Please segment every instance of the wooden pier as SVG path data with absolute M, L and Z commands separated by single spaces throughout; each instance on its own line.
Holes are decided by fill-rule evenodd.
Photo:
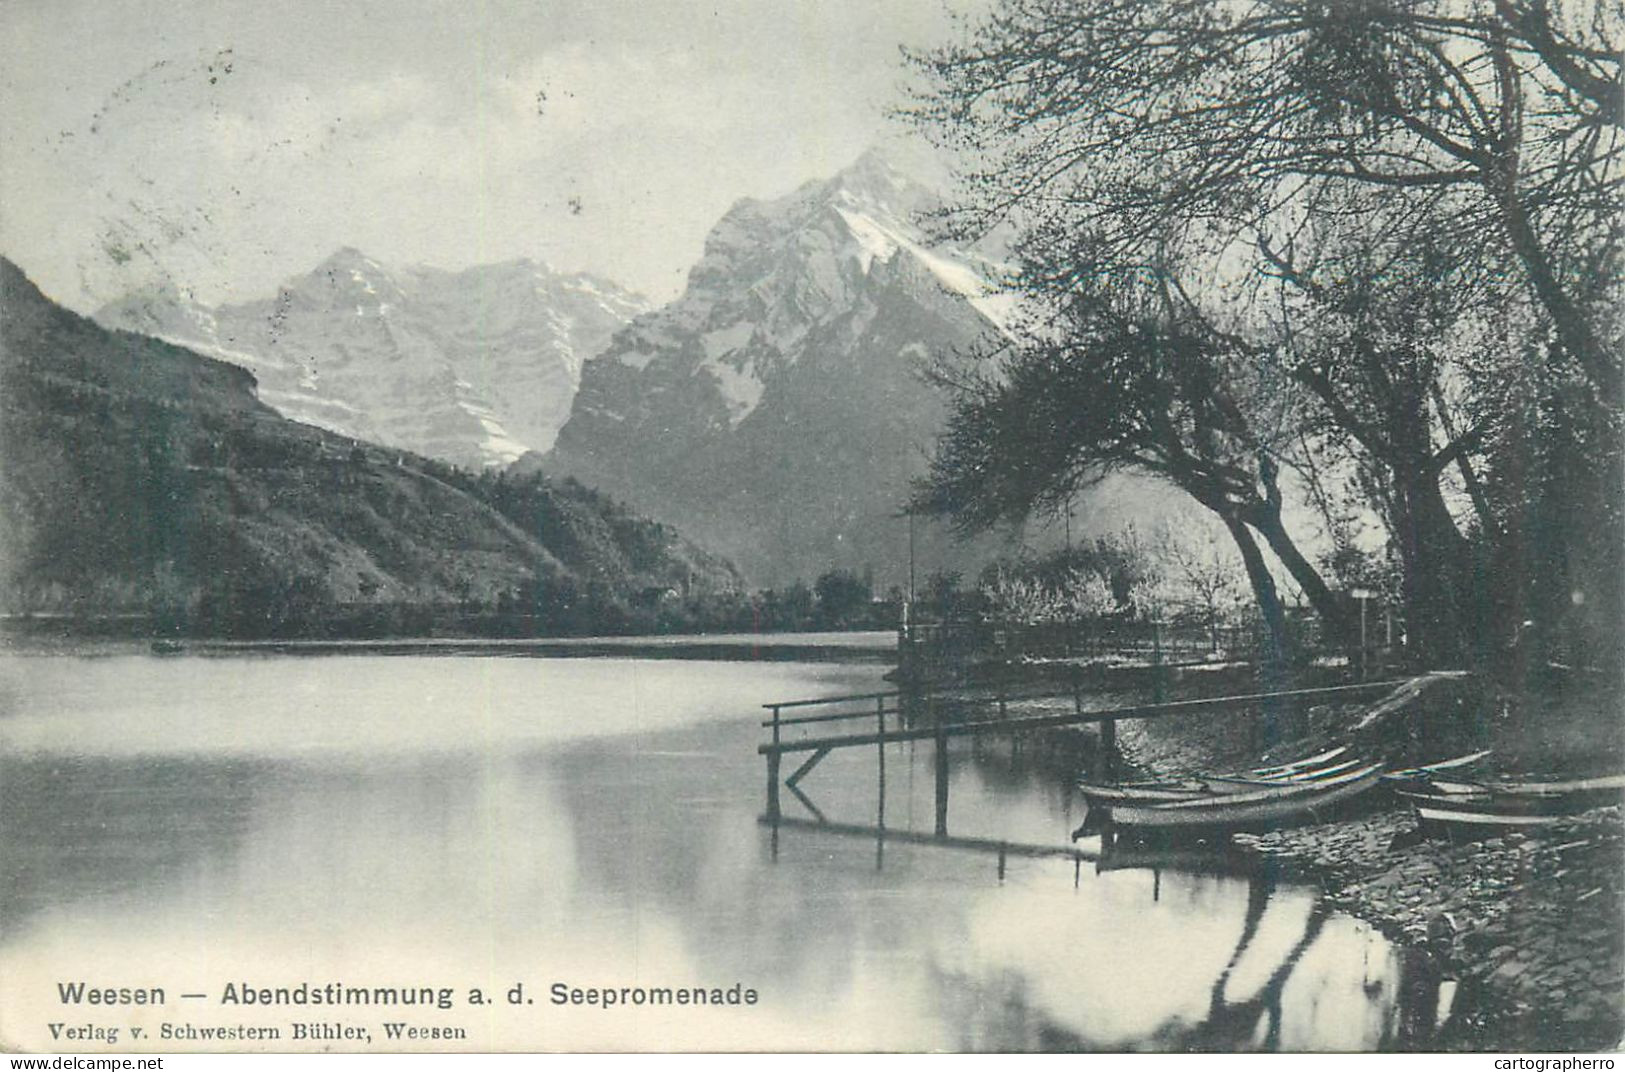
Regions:
M 925 740 L 933 740 L 936 807 L 935 837 L 947 839 L 948 787 L 948 741 L 954 737 L 1016 735 L 1028 732 L 1094 724 L 1099 725 L 1101 754 L 1108 776 L 1118 720 L 1197 714 L 1220 715 L 1247 708 L 1352 699 L 1389 692 L 1400 683 L 1392 680 L 1284 691 L 1213 697 L 1085 711 L 1080 687 L 1011 694 L 1002 689 L 990 696 L 938 695 L 900 690 L 763 704 L 772 716 L 761 724 L 770 731 L 770 739 L 757 747 L 767 766 L 766 823 L 781 822 L 780 784 L 802 797 L 798 784 L 835 749 L 876 746 L 882 825 L 884 821 L 885 745 Z M 1073 708 L 1070 712 L 1010 717 L 1009 706 L 1014 701 L 1071 699 Z M 785 739 L 787 729 L 874 719 L 874 729 Z M 781 779 L 781 762 L 786 755 L 806 753 L 806 757 L 787 778 Z M 783 712 L 840 705 L 848 709 L 787 717 Z M 948 720 L 943 709 L 951 704 L 957 713 L 985 711 L 987 716 Z

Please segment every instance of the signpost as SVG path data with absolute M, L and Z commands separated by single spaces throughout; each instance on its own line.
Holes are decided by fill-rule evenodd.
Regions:
M 1350 595 L 1360 603 L 1360 654 L 1359 677 L 1361 681 L 1366 680 L 1368 675 L 1369 653 L 1367 627 L 1367 607 L 1370 600 L 1376 597 L 1377 593 L 1369 589 L 1357 587 L 1351 590 Z

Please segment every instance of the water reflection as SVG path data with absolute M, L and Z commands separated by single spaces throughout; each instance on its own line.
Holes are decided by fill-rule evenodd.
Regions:
M 84 978 L 218 992 L 225 981 L 422 983 L 503 990 L 522 980 L 535 994 L 551 984 L 754 986 L 763 1004 L 747 1010 L 497 1008 L 442 1017 L 474 1026 L 467 1048 L 1178 1049 L 1370 1049 L 1411 1043 L 1436 1012 L 1422 1007 L 1437 990 L 1357 921 L 1326 911 L 1312 891 L 1230 874 L 1080 867 L 1070 858 L 978 851 L 975 845 L 1061 844 L 1083 810 L 1062 782 L 1025 767 L 1005 749 L 967 747 L 949 755 L 957 850 L 933 844 L 932 746 L 888 748 L 883 795 L 874 752 L 831 755 L 800 787 L 828 823 L 889 826 L 885 841 L 798 827 L 762 829 L 756 707 L 763 699 L 874 688 L 876 668 L 777 664 L 345 657 L 321 659 L 15 659 L 0 664 L 0 1030 L 11 1043 L 46 1049 L 42 1024 L 61 1015 L 54 980 Z M 123 1017 L 137 1025 L 202 1013 L 166 1008 Z

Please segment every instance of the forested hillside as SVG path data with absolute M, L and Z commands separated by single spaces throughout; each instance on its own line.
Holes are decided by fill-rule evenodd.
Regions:
M 653 627 L 651 591 L 680 599 L 732 592 L 738 581 L 731 565 L 574 481 L 484 476 L 284 419 L 258 401 L 251 373 L 158 340 L 103 328 L 47 300 L 14 264 L 0 264 L 0 600 L 8 614 L 96 616 L 149 613 L 163 628 L 211 634 L 383 633 L 426 630 L 453 618 L 498 631 L 575 632 Z

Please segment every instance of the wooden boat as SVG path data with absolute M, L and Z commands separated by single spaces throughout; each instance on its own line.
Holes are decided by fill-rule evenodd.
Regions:
M 1254 767 L 1249 770 L 1239 770 L 1218 775 L 1206 775 L 1175 781 L 1156 780 L 1144 781 L 1124 781 L 1118 784 L 1118 788 L 1152 788 L 1156 786 L 1187 785 L 1199 788 L 1206 783 L 1206 778 L 1280 778 L 1313 770 L 1342 757 L 1348 747 L 1337 747 L 1287 763 L 1277 763 L 1271 767 Z
M 1106 817 L 1115 827 L 1144 832 L 1193 833 L 1265 828 L 1313 819 L 1331 807 L 1354 798 L 1377 784 L 1384 766 L 1371 764 L 1319 779 L 1263 786 L 1239 793 L 1210 793 L 1187 800 L 1112 804 Z
M 1213 775 L 1203 777 L 1210 787 L 1219 791 L 1241 791 L 1247 788 L 1268 785 L 1289 784 L 1298 782 L 1320 780 L 1356 768 L 1362 764 L 1357 758 L 1344 761 L 1309 770 L 1259 776 L 1255 774 L 1245 775 Z M 1235 789 L 1225 789 L 1232 785 Z
M 1112 785 L 1081 783 L 1077 787 L 1092 811 L 1124 803 L 1140 803 L 1169 802 L 1194 799 L 1210 792 L 1205 783 L 1197 781 L 1177 781 L 1177 782 Z
M 1337 759 L 1347 750 L 1339 748 L 1294 764 L 1265 768 L 1235 774 L 1198 776 L 1194 778 L 1169 781 L 1148 781 L 1114 784 L 1079 783 L 1078 789 L 1092 809 L 1130 803 L 1151 803 L 1198 799 L 1215 794 L 1237 794 L 1275 790 L 1283 791 L 1304 783 L 1322 781 L 1358 766 L 1359 760 L 1347 760 L 1316 767 L 1300 765 Z
M 1561 797 L 1582 803 L 1587 808 L 1613 802 L 1625 788 L 1625 773 L 1558 782 L 1522 782 L 1488 781 L 1478 784 L 1496 795 L 1523 797 L 1548 798 Z
M 1400 791 L 1400 796 L 1415 806 L 1423 831 L 1466 836 L 1545 825 L 1594 807 L 1625 803 L 1625 775 L 1614 775 L 1560 782 L 1490 782 L 1480 783 L 1430 782 L 1426 790 Z
M 1339 746 L 1315 755 L 1287 763 L 1253 769 L 1250 773 L 1260 777 L 1268 777 L 1274 775 L 1287 774 L 1305 769 L 1318 767 L 1339 759 L 1347 752 L 1347 746 Z
M 1465 796 L 1480 795 L 1487 791 L 1487 787 L 1483 783 L 1450 781 L 1435 779 L 1428 779 L 1413 790 L 1402 791 L 1401 796 L 1410 793 L 1421 793 L 1425 795 Z
M 1485 749 L 1476 752 L 1428 764 L 1386 772 L 1382 777 L 1383 781 L 1390 784 L 1437 784 L 1432 777 L 1435 773 L 1468 767 L 1478 763 L 1493 754 L 1493 750 Z

